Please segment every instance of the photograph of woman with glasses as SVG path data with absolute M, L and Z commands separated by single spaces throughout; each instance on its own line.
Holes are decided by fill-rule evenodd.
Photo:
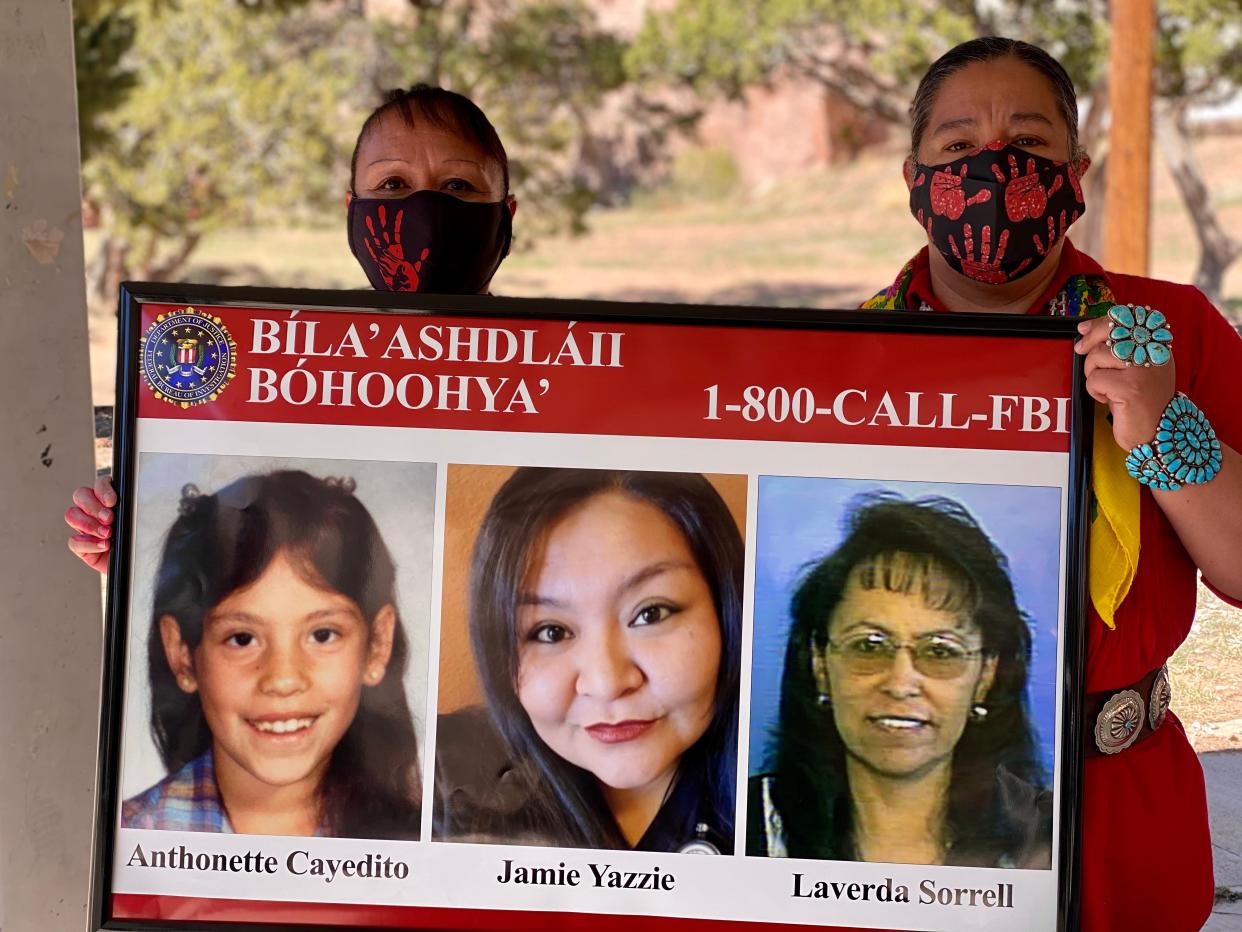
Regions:
M 752 855 L 888 862 L 1048 869 L 1051 865 L 1052 793 L 1046 787 L 1036 729 L 1028 710 L 1028 676 L 1032 654 L 1032 625 L 1017 600 L 1007 558 L 963 503 L 943 496 L 904 497 L 889 491 L 854 496 L 845 514 L 843 538 L 831 552 L 804 565 L 793 586 L 777 716 L 761 771 L 750 780 L 747 853 Z M 1037 509 L 1026 519 L 1055 527 L 1060 508 Z M 756 628 L 766 622 L 756 607 Z M 764 513 L 759 516 L 762 549 Z

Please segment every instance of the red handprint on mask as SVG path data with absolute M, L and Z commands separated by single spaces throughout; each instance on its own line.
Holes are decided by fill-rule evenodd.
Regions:
M 1079 204 L 1085 203 L 1081 185 L 1081 179 L 1074 163 L 1070 163 L 1067 173 L 1071 187 Z
M 1027 159 L 1026 175 L 1020 175 L 1017 161 L 1014 155 L 1010 153 L 1008 160 L 1010 167 L 1010 179 L 1006 179 L 1003 170 L 995 164 L 991 166 L 994 174 L 1000 183 L 1006 184 L 1004 198 L 1007 213 L 1011 221 L 1020 221 L 1027 218 L 1036 219 L 1044 215 L 1049 197 L 1061 188 L 1064 178 L 1059 174 L 1049 188 L 1045 189 L 1035 167 L 1035 159 Z
M 948 236 L 953 255 L 962 263 L 962 272 L 971 279 L 989 284 L 1003 284 L 1016 275 L 1031 262 L 1029 258 L 1023 260 L 1016 268 L 1007 272 L 1000 268 L 1007 246 L 1009 231 L 1004 229 L 1000 234 L 995 255 L 991 255 L 991 242 L 992 228 L 985 225 L 982 229 L 979 257 L 976 261 L 974 247 L 972 226 L 967 222 L 963 227 L 963 245 L 965 256 L 960 253 L 957 244 L 952 235 Z
M 370 215 L 364 219 L 371 238 L 364 241 L 369 254 L 376 263 L 387 288 L 392 291 L 405 292 L 416 292 L 419 286 L 419 273 L 429 254 L 429 249 L 423 249 L 418 260 L 412 263 L 405 258 L 403 245 L 400 238 L 404 210 L 397 210 L 391 234 L 386 228 L 386 208 L 381 204 L 378 208 L 378 233 Z
M 985 202 L 991 199 L 990 189 L 982 189 L 968 199 L 961 185 L 968 171 L 968 166 L 962 165 L 959 175 L 954 175 L 950 170 L 937 170 L 932 175 L 930 201 L 934 213 L 945 216 L 955 221 L 961 217 L 966 207 Z
M 1048 216 L 1047 220 L 1047 242 L 1046 247 L 1038 233 L 1033 235 L 1034 243 L 1039 255 L 1043 256 L 1048 253 L 1059 239 L 1064 236 L 1068 226 L 1077 220 L 1079 216 L 1079 212 L 1075 210 L 1067 223 L 1067 213 L 1063 209 L 1059 215 L 1059 231 L 1054 224 L 1054 217 Z

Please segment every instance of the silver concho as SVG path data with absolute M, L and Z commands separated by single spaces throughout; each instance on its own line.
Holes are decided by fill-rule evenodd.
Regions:
M 1148 720 L 1152 730 L 1159 728 L 1166 716 L 1171 700 L 1171 689 L 1166 667 L 1163 667 L 1153 681 L 1148 704 Z
M 1146 710 L 1142 697 L 1135 690 L 1127 689 L 1118 692 L 1107 701 L 1097 716 L 1094 732 L 1096 745 L 1103 754 L 1114 754 L 1124 750 L 1135 741 L 1142 726 Z

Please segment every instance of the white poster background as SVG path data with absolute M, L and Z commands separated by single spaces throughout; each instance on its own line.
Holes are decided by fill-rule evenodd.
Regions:
M 134 436 L 137 451 L 334 459 L 344 449 L 358 460 L 436 463 L 441 473 L 448 464 L 531 465 L 734 473 L 750 476 L 744 628 L 736 851 L 730 858 L 626 851 L 599 851 L 423 841 L 407 842 L 119 830 L 114 856 L 113 891 L 119 893 L 488 909 L 542 910 L 918 929 L 1053 929 L 1057 919 L 1060 825 L 1053 824 L 1053 869 L 1043 871 L 754 858 L 744 857 L 746 752 L 748 740 L 756 476 L 761 474 L 914 481 L 1051 486 L 1068 493 L 1070 462 L 1067 454 L 909 447 L 519 433 L 139 419 Z M 184 847 L 192 853 L 246 853 L 262 849 L 281 864 L 274 875 L 146 868 L 129 864 L 139 844 L 146 851 Z M 367 854 L 405 864 L 409 876 L 399 880 L 294 873 L 316 859 L 364 858 Z M 673 891 L 596 888 L 589 865 L 610 865 L 626 871 L 672 873 Z M 578 869 L 579 885 L 521 886 L 499 883 L 506 858 L 524 866 Z M 437 688 L 438 597 L 432 599 L 426 708 L 433 709 Z M 887 881 L 907 887 L 910 904 L 878 903 L 875 891 Z M 1012 884 L 1012 907 L 982 906 L 984 892 L 999 885 Z M 823 880 L 833 892 L 829 898 L 794 897 L 794 879 L 799 873 L 804 891 Z M 1066 538 L 1069 495 L 1061 494 L 1061 540 Z M 1058 618 L 1058 669 L 1062 669 L 1065 618 Z M 424 820 L 431 807 L 432 780 L 425 779 Z M 1062 554 L 1058 604 L 1063 606 L 1066 581 Z M 1058 788 L 1063 764 L 1057 750 L 1052 785 Z M 1058 682 L 1057 734 L 1064 727 Z M 434 572 L 440 570 L 437 540 Z M 1052 811 L 1060 812 L 1059 791 Z

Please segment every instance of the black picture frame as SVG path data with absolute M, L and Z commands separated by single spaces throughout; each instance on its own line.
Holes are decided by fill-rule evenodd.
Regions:
M 601 322 L 632 322 L 729 327 L 1001 336 L 1065 342 L 1067 366 L 1072 367 L 1069 494 L 1065 576 L 1060 808 L 1061 844 L 1058 882 L 1058 930 L 1074 930 L 1078 925 L 1083 743 L 1083 697 L 1086 614 L 1086 551 L 1093 402 L 1085 390 L 1082 358 L 1071 352 L 1077 322 L 1067 318 L 959 313 L 943 314 L 619 302 L 590 300 L 403 294 L 378 292 L 127 282 L 121 286 L 119 302 L 113 481 L 121 504 L 133 496 L 136 458 L 134 434 L 140 390 L 140 313 L 145 304 L 174 304 L 204 307 L 287 308 L 334 312 L 374 312 L 421 316 Z M 108 579 L 90 915 L 93 928 L 112 930 L 168 929 L 170 923 L 113 918 L 110 907 L 120 788 L 118 780 L 126 666 L 133 523 L 128 509 L 116 508 Z M 334 926 L 185 921 L 174 928 L 201 930 L 317 930 Z

